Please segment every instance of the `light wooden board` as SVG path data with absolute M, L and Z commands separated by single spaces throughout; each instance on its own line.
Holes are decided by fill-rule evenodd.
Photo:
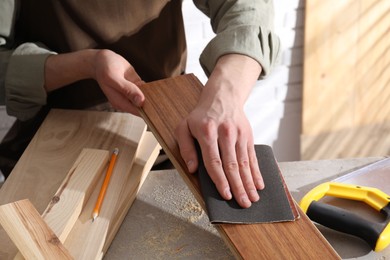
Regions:
M 321 159 L 366 156 L 377 156 L 389 154 L 389 149 L 383 154 L 383 147 L 390 144 L 385 133 L 372 139 L 372 134 L 366 128 L 388 130 L 390 119 L 390 32 L 389 28 L 390 20 L 390 0 L 346 0 L 342 1 L 334 0 L 325 1 L 319 0 L 307 0 L 305 8 L 304 65 L 302 143 L 302 159 Z M 344 140 L 352 136 L 347 132 L 354 132 L 352 142 L 346 144 Z M 317 148 L 315 157 L 307 150 Z M 361 146 L 367 140 L 371 143 L 367 144 L 372 147 L 366 149 L 365 145 Z M 335 149 L 340 141 L 344 145 Z
M 27 259 L 73 259 L 66 248 L 62 244 L 59 239 L 43 219 L 28 199 L 26 199 L 0 206 L 0 223 L 17 246 L 22 254 Z
M 120 227 L 120 225 L 123 221 L 130 207 L 133 203 L 139 190 L 141 187 L 151 169 L 159 154 L 161 147 L 152 133 L 148 131 L 145 134 L 139 148 L 138 148 L 134 163 L 131 172 L 126 181 L 121 192 L 120 199 L 118 203 L 117 214 L 112 222 L 109 229 L 105 242 L 103 249 L 103 254 L 106 253 Z
M 98 218 L 93 223 L 91 220 L 91 215 L 99 190 L 96 190 L 91 196 L 82 213 L 75 224 L 64 244 L 65 246 L 76 259 L 99 259 L 107 249 L 111 243 L 123 220 L 128 210 L 133 202 L 141 184 L 141 180 L 145 178 L 143 175 L 148 173 L 159 152 L 159 146 L 155 138 L 151 134 L 146 132 L 143 137 L 134 159 L 131 170 L 120 180 L 120 184 L 114 185 L 111 181 L 108 188 L 106 197 L 103 203 L 101 212 Z M 114 177 L 118 170 L 116 165 L 112 177 Z M 118 161 L 122 154 L 119 150 Z M 99 183 L 103 181 L 103 175 Z
M 117 146 L 120 150 L 122 155 L 118 158 L 116 167 L 123 170 L 115 174 L 110 185 L 115 187 L 115 183 L 125 183 L 114 179 L 122 180 L 129 174 L 138 145 L 146 129 L 146 125 L 142 119 L 125 113 L 116 113 L 89 111 L 63 110 L 52 110 L 47 117 L 20 159 L 9 177 L 0 190 L 0 205 L 28 198 L 41 215 L 56 192 L 83 148 L 103 149 L 111 151 Z M 3 229 L 0 229 L 0 259 L 11 259 L 15 256 L 17 249 Z
M 89 198 L 93 190 L 96 190 L 96 183 L 100 176 L 103 175 L 103 170 L 107 165 L 109 157 L 109 151 L 105 150 L 91 149 L 83 149 L 80 155 L 66 177 L 44 212 L 42 216 L 46 223 L 51 227 L 62 243 L 64 242 L 75 222 Z
M 96 183 L 107 164 L 109 156 L 109 151 L 96 149 L 83 149 L 56 193 L 53 197 L 41 217 L 63 244 L 65 240 L 81 212 L 92 191 L 96 187 Z M 23 259 L 22 255 L 19 253 L 14 259 Z
M 268 224 L 240 225 L 223 224 L 216 226 L 224 239 L 238 258 L 249 259 L 339 259 L 337 254 L 317 229 L 305 215 L 300 210 L 301 219 L 293 222 Z M 179 149 L 174 136 L 174 130 L 182 118 L 186 116 L 194 107 L 199 98 L 202 86 L 198 79 L 193 75 L 184 75 L 175 78 L 148 83 L 142 86 L 141 89 L 145 95 L 146 99 L 141 113 L 148 125 L 151 129 L 176 168 L 192 191 L 199 202 L 204 208 L 204 202 L 201 195 L 198 181 L 196 175 L 192 175 L 188 172 L 184 162 L 180 155 Z

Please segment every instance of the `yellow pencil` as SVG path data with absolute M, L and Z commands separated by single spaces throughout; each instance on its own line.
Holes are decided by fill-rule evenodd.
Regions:
M 92 221 L 93 221 L 98 217 L 102 203 L 104 199 L 105 195 L 115 164 L 119 152 L 119 148 L 115 148 L 112 154 L 108 168 L 106 172 L 106 175 L 103 182 L 98 198 L 96 202 L 95 207 L 92 214 Z

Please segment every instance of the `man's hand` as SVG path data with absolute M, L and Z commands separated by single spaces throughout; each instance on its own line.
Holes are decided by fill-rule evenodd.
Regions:
M 95 79 L 114 108 L 127 112 L 138 115 L 137 107 L 142 105 L 144 101 L 144 96 L 137 85 L 142 84 L 143 82 L 130 63 L 121 56 L 110 50 L 93 50 L 89 49 L 70 53 L 54 55 L 49 56 L 45 65 L 45 90 L 49 92 L 62 87 L 79 80 L 90 78 Z
M 137 107 L 141 106 L 144 100 L 144 95 L 138 87 L 138 85 L 144 83 L 131 64 L 121 56 L 109 50 L 103 50 L 98 52 L 95 58 L 95 70 L 94 77 L 98 83 L 113 107 L 122 111 L 129 112 L 133 114 L 138 115 Z
M 261 70 L 260 65 L 249 57 L 231 54 L 220 58 L 217 65 L 204 88 L 199 102 L 196 107 L 185 120 L 180 123 L 176 130 L 176 134 L 181 154 L 190 172 L 195 172 L 198 166 L 198 160 L 194 145 L 193 138 L 197 139 L 200 145 L 205 166 L 218 191 L 224 199 L 229 200 L 234 196 L 239 205 L 244 208 L 250 207 L 251 203 L 260 200 L 257 191 L 264 188 L 264 183 L 260 173 L 254 147 L 252 130 L 243 109 L 246 100 Z

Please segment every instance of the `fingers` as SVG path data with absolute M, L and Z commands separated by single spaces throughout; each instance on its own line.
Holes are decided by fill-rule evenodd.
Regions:
M 140 115 L 136 106 L 125 96 L 121 93 L 117 91 L 113 90 L 112 90 L 108 93 L 106 93 L 106 95 L 112 106 L 116 109 L 120 111 L 122 111 L 130 113 L 134 115 L 140 116 Z
M 241 139 L 238 132 L 234 131 L 235 128 L 227 124 L 220 126 L 219 133 L 219 145 L 221 149 L 221 153 L 223 164 L 223 168 L 233 194 L 237 202 L 241 207 L 246 208 L 250 207 L 252 203 L 259 200 L 259 196 L 254 181 L 252 170 L 254 167 L 250 165 L 252 161 L 249 159 L 247 141 Z
M 248 138 L 248 132 L 243 133 L 233 124 L 228 123 L 216 124 L 212 121 L 202 121 L 189 127 L 189 121 L 185 120 L 177 127 L 175 133 L 179 146 L 181 154 L 190 172 L 194 172 L 198 164 L 196 160 L 196 152 L 193 139 L 195 137 L 200 145 L 204 164 L 209 175 L 223 199 L 228 200 L 234 197 L 239 205 L 244 208 L 250 207 L 252 203 L 259 200 L 258 190 L 264 189 L 264 183 L 259 169 L 252 139 Z
M 130 63 L 122 57 L 114 52 L 107 50 L 103 50 L 96 53 L 95 68 L 95 77 L 104 93 L 114 108 L 135 114 L 138 114 L 138 107 L 142 106 L 145 98 L 138 86 L 143 83 L 140 77 Z
M 253 143 L 250 143 L 248 146 L 248 154 L 250 162 L 251 171 L 253 179 L 254 184 L 257 190 L 263 190 L 265 187 L 264 181 L 261 174 L 256 154 Z
M 187 166 L 187 168 L 190 173 L 194 173 L 197 170 L 198 166 L 198 160 L 196 150 L 194 143 L 194 139 L 189 129 L 187 124 L 187 120 L 183 120 L 178 126 L 175 130 L 175 136 L 177 140 L 179 147 L 181 155 L 183 159 Z
M 137 85 L 132 82 L 128 81 L 124 81 L 120 86 L 120 91 L 127 99 L 131 101 L 133 105 L 137 107 L 141 107 L 143 103 L 145 98 L 142 92 L 138 87 Z

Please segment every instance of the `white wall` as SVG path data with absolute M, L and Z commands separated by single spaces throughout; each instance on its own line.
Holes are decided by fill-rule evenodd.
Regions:
M 294 161 L 300 159 L 301 106 L 302 102 L 303 35 L 304 15 L 304 0 L 274 0 L 275 12 L 275 30 L 282 42 L 282 54 L 280 63 L 268 78 L 258 82 L 247 102 L 245 109 L 254 131 L 255 143 L 260 144 L 267 144 L 272 146 L 278 161 Z M 207 79 L 199 65 L 198 58 L 203 48 L 214 35 L 209 24 L 208 18 L 195 8 L 191 0 L 183 0 L 183 10 L 188 46 L 188 52 L 187 73 L 193 73 L 204 83 Z

